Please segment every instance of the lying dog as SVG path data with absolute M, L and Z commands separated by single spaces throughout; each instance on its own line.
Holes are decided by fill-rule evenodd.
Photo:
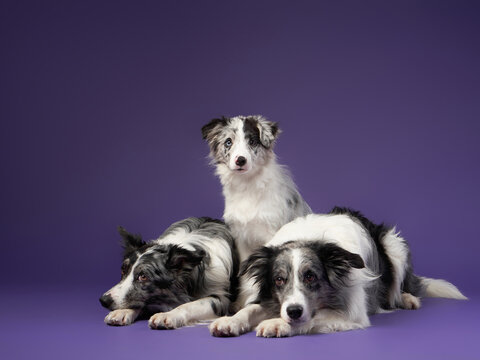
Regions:
M 129 234 L 123 228 L 119 228 L 125 247 L 121 281 L 100 298 L 101 304 L 112 311 L 105 318 L 106 324 L 115 326 L 129 325 L 139 317 L 152 315 L 149 320 L 149 326 L 154 329 L 173 329 L 200 321 L 210 319 L 227 314 L 230 303 L 234 300 L 236 288 L 236 278 L 239 263 L 232 236 L 222 221 L 205 218 L 188 218 L 173 224 L 156 240 L 145 244 L 139 236 Z
M 416 276 L 413 272 L 407 243 L 396 233 L 394 228 L 374 224 L 357 212 L 342 208 L 336 208 L 328 215 L 310 215 L 297 219 L 281 228 L 268 244 L 255 252 L 242 267 L 243 275 L 255 281 L 256 287 L 248 301 L 248 305 L 233 316 L 218 319 L 209 326 L 213 336 L 236 336 L 251 330 L 256 326 L 257 336 L 268 337 L 280 337 L 311 333 L 327 333 L 368 327 L 370 323 L 368 315 L 398 308 L 415 309 L 420 307 L 420 296 L 466 299 L 454 285 L 443 280 L 430 279 Z

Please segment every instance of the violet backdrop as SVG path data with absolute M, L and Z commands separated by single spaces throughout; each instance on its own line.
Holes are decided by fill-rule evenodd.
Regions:
M 60 308 L 66 315 L 73 300 L 82 313 L 84 330 L 99 323 L 101 335 L 138 330 L 129 336 L 169 337 L 170 345 L 200 336 L 215 344 L 202 327 L 167 334 L 147 330 L 145 322 L 126 329 L 113 329 L 100 324 L 105 312 L 96 304 L 98 296 L 119 280 L 121 251 L 116 228 L 119 224 L 152 240 L 172 222 L 190 216 L 221 217 L 223 209 L 222 189 L 207 160 L 208 147 L 201 139 L 200 127 L 215 116 L 259 113 L 278 123 L 283 131 L 275 148 L 281 163 L 288 165 L 304 198 L 316 212 L 325 212 L 335 205 L 355 207 L 375 221 L 396 224 L 412 248 L 414 266 L 418 274 L 448 279 L 473 299 L 469 302 L 430 302 L 439 309 L 434 318 L 442 317 L 442 306 L 467 307 L 478 315 L 479 236 L 478 231 L 480 192 L 480 39 L 479 3 L 472 1 L 143 1 L 139 2 L 1 1 L 0 6 L 0 156 L 2 173 L 0 191 L 2 241 L 1 282 L 4 306 L 21 317 L 22 309 L 34 310 L 35 304 Z M 1 332 L 15 334 L 14 315 Z M 40 317 L 45 324 L 58 311 Z M 55 339 L 57 328 L 45 325 Z M 390 329 L 403 326 L 391 320 Z M 86 311 L 80 297 L 90 304 Z M 12 352 L 20 350 L 10 342 Z

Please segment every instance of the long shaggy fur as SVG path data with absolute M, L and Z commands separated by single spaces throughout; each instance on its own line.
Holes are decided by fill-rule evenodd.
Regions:
M 222 184 L 225 201 L 224 220 L 228 224 L 237 243 L 240 259 L 244 260 L 256 249 L 270 240 L 279 228 L 297 217 L 311 213 L 311 210 L 299 193 L 287 169 L 277 163 L 273 148 L 280 132 L 277 124 L 267 120 L 261 116 L 238 116 L 231 118 L 224 117 L 212 120 L 202 128 L 203 138 L 208 142 L 210 149 L 210 156 Z
M 242 274 L 250 280 L 257 295 L 249 299 L 250 303 L 231 318 L 219 318 L 209 327 L 214 336 L 235 336 L 257 327 L 257 336 L 276 337 L 310 333 L 323 333 L 364 328 L 370 325 L 368 315 L 394 309 L 417 309 L 420 305 L 420 296 L 435 296 L 459 299 L 466 299 L 454 285 L 443 280 L 421 278 L 413 273 L 408 245 L 393 228 L 374 224 L 358 212 L 345 208 L 336 207 L 330 214 L 322 215 L 311 214 L 297 219 L 282 227 L 266 245 L 254 252 L 242 266 Z
M 208 142 L 210 149 L 210 156 L 223 187 L 223 194 L 225 199 L 224 220 L 228 224 L 235 239 L 241 261 L 246 260 L 253 251 L 268 242 L 279 228 L 297 217 L 311 213 L 311 210 L 298 191 L 287 168 L 278 164 L 273 149 L 280 132 L 278 125 L 260 116 L 238 116 L 231 118 L 224 117 L 212 120 L 202 128 L 203 138 Z M 235 309 L 241 308 L 252 294 L 251 289 L 251 283 L 241 278 L 240 283 L 240 290 Z
M 188 218 L 173 224 L 157 239 L 148 243 L 143 242 L 140 236 L 128 233 L 124 228 L 118 228 L 124 243 L 124 256 L 121 281 L 100 298 L 102 305 L 113 311 L 104 319 L 108 325 L 128 325 L 140 316 L 151 316 L 149 324 L 153 328 L 176 328 L 181 326 L 227 314 L 231 302 L 235 300 L 237 289 L 237 276 L 239 262 L 232 235 L 223 221 L 205 218 Z

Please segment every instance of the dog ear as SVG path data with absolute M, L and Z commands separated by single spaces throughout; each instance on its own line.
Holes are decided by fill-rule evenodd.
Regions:
M 328 280 L 333 287 L 337 287 L 338 285 L 345 284 L 345 281 L 352 268 L 360 269 L 365 267 L 363 259 L 357 254 L 352 253 L 334 244 L 321 244 L 317 249 L 317 254 L 324 265 L 326 270 Z
M 201 130 L 203 139 L 209 141 L 214 137 L 217 132 L 217 130 L 226 125 L 228 120 L 229 119 L 223 116 L 221 118 L 217 118 L 213 119 L 207 124 L 203 126 Z
M 253 117 L 257 120 L 257 126 L 259 130 L 259 135 L 260 141 L 265 148 L 269 148 L 273 147 L 274 143 L 281 131 L 279 128 L 277 123 L 273 122 L 267 120 L 261 116 L 257 116 Z
M 169 250 L 166 263 L 166 268 L 174 270 L 181 270 L 190 271 L 201 263 L 205 256 L 205 251 L 200 249 L 193 251 L 188 250 L 183 248 L 176 245 L 172 245 Z
M 120 226 L 119 225 L 118 230 L 118 231 L 122 238 L 122 245 L 125 251 L 125 253 L 133 251 L 138 249 L 144 245 L 146 244 L 142 239 L 141 235 L 136 234 L 132 234 L 126 231 L 126 229 Z
M 272 248 L 263 246 L 250 255 L 250 257 L 242 263 L 239 276 L 246 276 L 254 280 L 259 286 L 260 290 L 259 297 L 263 299 L 270 298 L 271 294 L 272 276 L 271 263 L 275 250 Z

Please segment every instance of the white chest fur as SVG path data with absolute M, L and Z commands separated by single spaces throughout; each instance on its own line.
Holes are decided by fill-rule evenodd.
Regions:
M 260 173 L 250 177 L 246 176 L 233 176 L 224 182 L 223 190 L 225 201 L 224 219 L 231 229 L 232 233 L 235 237 L 241 260 L 245 260 L 255 249 L 267 243 L 280 227 L 297 217 L 303 215 L 304 207 L 293 207 L 288 203 L 292 196 L 301 199 L 288 173 L 276 163 L 272 163 Z

